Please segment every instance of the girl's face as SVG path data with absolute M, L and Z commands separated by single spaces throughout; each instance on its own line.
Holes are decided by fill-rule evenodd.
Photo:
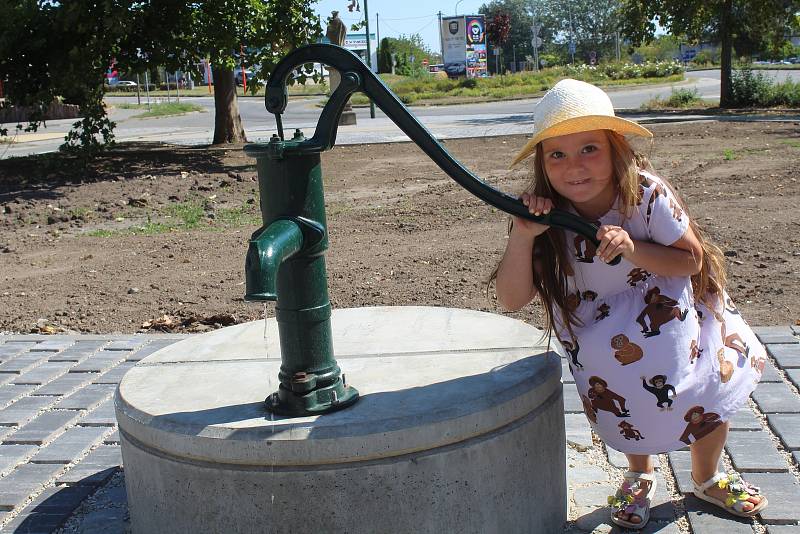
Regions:
M 587 218 L 596 219 L 606 213 L 612 206 L 616 196 L 611 147 L 606 134 L 603 130 L 594 130 L 545 139 L 542 143 L 544 169 L 551 186 L 561 195 L 570 201 L 578 212 Z

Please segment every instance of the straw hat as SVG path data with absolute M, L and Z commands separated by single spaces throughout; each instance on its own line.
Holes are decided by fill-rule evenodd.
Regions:
M 573 79 L 563 79 L 550 89 L 543 97 L 534 110 L 534 129 L 533 136 L 516 156 L 512 162 L 512 166 L 530 156 L 535 150 L 536 145 L 542 140 L 558 136 L 599 129 L 609 129 L 621 134 L 631 134 L 647 137 L 654 135 L 648 130 L 632 121 L 616 117 L 609 97 L 603 90 L 593 85 Z

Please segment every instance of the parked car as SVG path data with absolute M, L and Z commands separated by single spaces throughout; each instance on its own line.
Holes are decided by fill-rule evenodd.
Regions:
M 446 65 L 445 69 L 448 75 L 452 77 L 456 77 L 457 76 L 466 74 L 466 64 L 462 62 L 452 63 Z
M 124 80 L 115 82 L 108 87 L 112 90 L 119 91 L 133 91 L 137 89 L 138 85 L 136 82 L 132 81 Z

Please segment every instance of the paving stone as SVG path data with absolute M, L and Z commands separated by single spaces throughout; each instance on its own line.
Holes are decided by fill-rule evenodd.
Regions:
M 23 396 L 28 394 L 35 389 L 35 386 L 29 385 L 20 386 L 22 385 L 5 384 L 5 385 L 0 386 L 0 407 L 4 407 L 14 401 L 17 400 Z
M 589 462 L 588 455 L 568 447 L 566 454 L 567 471 L 566 473 L 567 483 L 574 488 L 580 485 L 603 482 L 608 482 L 608 474 L 600 467 Z
M 18 466 L 8 475 L 0 480 L 0 510 L 10 511 L 24 503 L 28 499 L 30 494 L 36 491 L 51 480 L 63 467 L 62 465 L 34 464 L 29 463 Z
M 796 450 L 800 449 L 800 414 L 769 414 L 767 417 L 769 425 L 784 445 L 788 450 Z
M 101 384 L 89 384 L 59 401 L 54 407 L 64 409 L 83 410 L 87 410 L 96 406 L 109 396 L 113 394 L 115 388 L 113 385 Z
M 114 444 L 119 445 L 120 443 L 119 431 L 115 430 L 113 433 L 108 436 L 104 438 L 103 443 L 106 444 Z
M 592 446 L 592 439 L 590 427 L 586 417 L 582 414 L 574 414 L 568 413 L 564 414 L 566 434 L 567 441 L 581 448 L 587 448 Z
M 83 426 L 116 426 L 117 423 L 115 413 L 114 401 L 113 397 L 104 401 L 99 406 L 88 413 L 84 418 L 79 421 L 79 424 Z
M 139 361 L 172 344 L 180 340 L 181 339 L 158 339 L 151 341 L 145 346 L 128 355 L 127 360 L 130 361 Z
M 78 389 L 90 383 L 93 379 L 100 375 L 95 373 L 68 373 L 57 378 L 51 382 L 36 389 L 32 394 L 39 395 L 63 396 L 74 392 Z
M 678 516 L 675 508 L 671 501 L 671 497 L 667 489 L 667 485 L 664 476 L 659 470 L 655 472 L 657 485 L 655 494 L 651 502 L 651 520 L 662 521 L 673 521 Z
M 24 512 L 17 516 L 5 526 L 4 531 L 16 533 L 35 534 L 51 534 L 59 528 L 69 517 L 71 513 L 41 512 L 33 509 L 31 512 Z
M 762 429 L 760 421 L 752 410 L 748 406 L 744 406 L 731 417 L 729 421 L 731 431 L 743 431 L 760 430 Z
M 43 492 L 33 499 L 30 504 L 23 509 L 21 513 L 28 513 L 33 511 L 41 513 L 65 513 L 69 516 L 82 501 L 92 493 L 92 488 L 88 487 L 66 486 L 55 486 L 46 488 Z
M 736 517 L 713 505 L 697 498 L 693 494 L 685 496 L 684 505 L 692 530 L 693 534 L 753 534 L 752 520 Z
M 569 369 L 569 365 L 565 359 L 561 359 L 561 363 L 562 371 L 561 375 L 563 383 L 568 384 L 574 384 L 574 378 L 571 373 Z
M 61 433 L 72 421 L 77 419 L 81 415 L 77 412 L 71 411 L 54 410 L 40 414 L 3 441 L 3 443 L 18 444 L 30 444 L 41 445 L 52 440 L 57 435 Z
M 778 472 L 788 470 L 788 464 L 778 452 L 776 447 L 769 435 L 764 431 L 755 431 L 751 432 L 730 432 L 725 448 L 730 456 L 734 468 L 739 471 Z
M 765 383 L 758 386 L 753 393 L 752 397 L 763 413 L 800 413 L 800 398 L 784 383 Z
M 585 487 L 575 488 L 573 492 L 576 504 L 581 507 L 608 507 L 607 497 L 615 493 L 616 488 L 606 484 L 601 483 Z
M 113 341 L 103 348 L 104 351 L 133 351 L 147 343 L 147 339 L 139 336 L 126 339 L 121 339 Z
M 67 373 L 69 369 L 73 364 L 66 362 L 45 362 L 31 370 L 24 372 L 12 382 L 15 384 L 21 385 L 25 384 L 42 385 L 47 383 L 58 377 Z
M 71 361 L 76 362 L 84 360 L 99 350 L 107 342 L 89 342 L 83 343 L 79 342 L 72 347 L 66 350 L 51 356 L 48 361 Z
M 563 384 L 564 409 L 566 413 L 583 413 L 583 405 L 580 397 L 574 384 Z
M 783 382 L 783 378 L 779 374 L 777 370 L 771 361 L 767 361 L 759 383 L 778 382 Z
M 766 530 L 767 534 L 800 534 L 800 525 L 767 525 Z
M 39 448 L 35 445 L 0 445 L 0 473 L 4 473 L 17 466 L 22 461 L 27 458 Z
M 108 429 L 104 427 L 72 427 L 45 447 L 40 448 L 39 452 L 30 460 L 31 463 L 54 464 L 66 464 L 77 460 L 87 451 L 93 446 L 101 441 L 103 435 Z
M 800 367 L 800 345 L 794 344 L 777 344 L 773 345 L 768 345 L 767 348 L 768 352 L 774 357 L 778 365 L 783 369 Z
M 103 349 L 75 365 L 70 372 L 103 372 L 115 366 L 126 358 L 127 352 L 123 351 L 110 351 Z
M 30 352 L 56 352 L 64 350 L 75 344 L 73 340 L 58 337 L 41 342 L 36 344 L 29 349 Z
M 799 343 L 793 332 L 790 326 L 785 326 L 753 327 L 752 330 L 763 344 L 768 344 Z
M 116 446 L 101 446 L 92 451 L 79 463 L 71 468 L 58 479 L 59 483 L 96 486 L 103 484 L 121 468 L 122 460 L 120 447 Z
M 800 388 L 800 369 L 788 369 L 784 371 L 791 382 L 792 382 L 795 387 Z
M 782 524 L 800 522 L 800 508 L 798 504 L 800 500 L 800 485 L 793 475 L 788 473 L 751 473 L 744 476 L 745 480 L 759 487 L 769 500 L 769 504 L 760 515 L 765 523 L 774 524 L 778 523 Z
M 53 397 L 29 397 L 21 398 L 0 411 L 0 425 L 22 425 L 37 415 L 40 411 L 53 404 L 57 398 Z
M 15 373 L 19 374 L 33 368 L 47 360 L 47 356 L 42 353 L 24 353 L 0 364 L 0 372 L 7 373 Z
M 93 380 L 94 383 L 105 384 L 119 384 L 123 377 L 131 368 L 135 366 L 136 362 L 129 361 L 125 361 Z

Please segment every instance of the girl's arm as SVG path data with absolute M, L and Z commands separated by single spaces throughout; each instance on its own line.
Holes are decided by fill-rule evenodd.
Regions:
M 513 217 L 505 252 L 497 271 L 496 282 L 496 293 L 499 305 L 507 311 L 517 311 L 530 302 L 537 294 L 533 281 L 534 269 L 538 269 L 533 259 L 533 250 L 535 238 L 545 232 L 550 227 L 517 217 Z M 546 214 L 553 208 L 551 199 L 534 196 L 524 192 L 519 198 L 533 215 Z
M 652 273 L 663 276 L 689 276 L 699 273 L 702 265 L 703 254 L 701 245 L 690 226 L 681 238 L 668 246 L 642 241 L 632 240 L 625 230 L 617 226 L 604 225 L 599 230 L 597 236 L 601 243 L 597 250 L 597 254 L 603 261 L 607 261 L 620 254 L 631 263 Z

